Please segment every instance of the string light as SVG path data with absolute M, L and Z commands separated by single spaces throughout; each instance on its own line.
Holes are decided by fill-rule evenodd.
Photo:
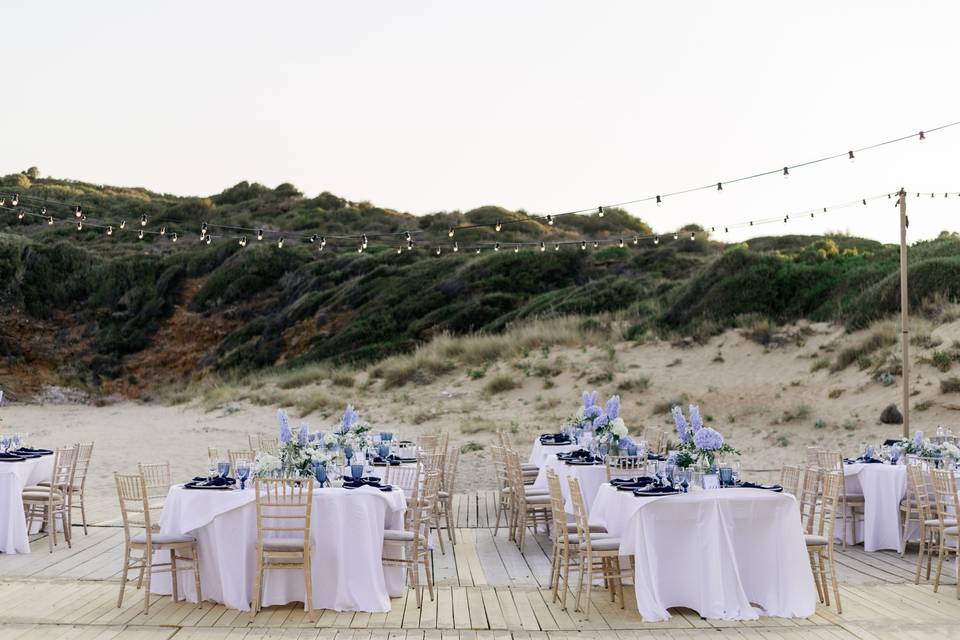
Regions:
M 497 220 L 496 224 L 495 225 L 495 231 L 499 233 L 500 232 L 502 228 L 502 224 L 501 220 Z
M 718 182 L 717 185 L 717 191 L 722 191 L 723 189 L 722 182 Z
M 125 229 L 126 224 L 125 220 L 121 220 L 119 227 L 121 230 Z
M 593 243 L 593 248 L 596 249 L 599 247 L 599 242 L 595 240 Z
M 411 242 L 412 241 L 412 237 L 409 231 L 406 231 L 405 234 L 405 238 L 407 242 Z
M 552 226 L 554 224 L 554 220 L 552 214 L 548 214 L 546 217 L 548 224 Z M 1 202 L 0 202 L 1 205 L 3 203 Z
M 786 166 L 784 166 L 783 169 L 783 176 L 784 178 L 788 178 L 790 174 L 789 173 L 789 168 Z
M 239 246 L 243 248 L 244 247 L 246 247 L 247 243 L 247 238 L 246 236 L 242 236 L 239 241 Z
M 74 213 L 76 218 L 81 218 L 82 214 L 82 209 L 80 205 L 76 205 L 74 208 Z
M 453 238 L 455 234 L 455 230 L 454 227 L 451 226 L 449 229 L 448 233 L 448 237 L 451 238 Z
M 79 220 L 77 223 L 77 232 L 82 231 L 83 226 L 82 221 L 83 220 Z
M 674 232 L 673 236 L 673 240 L 678 240 L 678 236 L 679 237 L 677 232 Z
M 657 195 L 656 198 L 656 204 L 658 207 L 662 205 L 661 195 Z
M 413 248 L 413 243 L 412 239 L 407 241 L 407 247 L 408 251 L 412 250 Z
M 19 199 L 20 197 L 18 193 L 16 195 L 15 193 L 11 199 L 11 205 L 15 207 L 19 204 Z
M 200 237 L 202 241 L 204 239 L 206 235 L 208 230 L 208 226 L 207 222 L 203 222 L 201 226 L 201 230 Z
M 501 243 L 497 242 L 494 247 L 495 252 L 500 250 L 500 244 Z
M 138 239 L 142 240 L 144 237 L 144 232 L 141 228 L 139 231 L 138 229 Z
M 165 226 L 161 226 L 161 228 L 159 234 L 162 237 L 166 235 L 166 230 Z
M 283 247 L 284 242 L 284 238 L 281 236 L 278 241 L 277 245 L 279 249 L 282 249 Z
M 441 248 L 438 246 L 436 250 L 436 255 L 441 255 Z
M 622 248 L 624 247 L 624 243 L 622 238 L 620 238 L 619 241 L 619 247 Z
M 518 243 L 515 247 L 514 252 L 515 253 L 519 253 L 520 248 Z
M 146 226 L 147 222 L 147 218 L 146 214 L 143 214 L 141 217 L 140 222 L 141 226 Z
M 559 251 L 560 247 L 560 244 L 557 242 L 554 247 L 555 251 Z
M 258 241 L 262 241 L 263 239 L 263 230 L 261 229 L 257 229 L 257 239 Z
M 581 241 L 581 250 L 586 250 L 586 241 Z
M 476 249 L 476 254 L 480 256 L 481 250 L 478 246 Z
M 396 253 L 398 254 L 396 255 L 401 255 L 402 253 L 402 247 L 397 247 Z
M 321 236 L 320 243 L 320 245 L 321 249 L 325 247 L 327 243 L 325 236 Z
M 17 215 L 18 219 L 21 220 L 24 218 L 24 214 L 22 210 L 20 210 Z
M 855 160 L 854 152 L 851 150 L 849 151 L 848 152 L 848 158 L 851 162 Z
M 603 217 L 604 215 L 604 211 L 603 206 L 598 206 L 597 212 L 599 217 Z
M 48 219 L 48 225 L 53 225 L 54 223 L 54 218 L 51 216 L 49 216 Z
M 543 252 L 546 250 L 545 244 L 542 240 L 540 243 L 540 251 Z
M 208 234 L 206 237 L 205 243 L 208 245 L 211 245 L 212 243 L 212 236 Z
M 0 207 L 4 206 L 5 204 L 5 198 L 1 197 L 0 198 Z
M 46 207 L 41 207 L 40 211 L 40 215 L 43 216 L 47 214 L 47 210 Z M 0 204 L 2 204 L 2 199 L 0 199 Z
M 920 131 L 919 134 L 919 140 L 921 141 L 925 140 L 925 136 L 924 131 Z
M 654 240 L 654 245 L 658 245 L 660 241 L 660 237 L 658 236 L 656 236 Z
M 176 243 L 178 239 L 178 235 L 176 232 L 172 232 L 171 237 L 171 241 L 174 243 Z
M 690 235 L 690 239 L 691 241 L 695 241 L 696 238 L 695 233 L 696 232 L 691 232 Z
M 362 246 L 365 250 L 366 249 L 368 245 L 368 239 L 366 234 L 362 234 Z
M 453 248 L 453 252 L 457 253 L 459 250 L 458 244 L 459 243 L 455 242 Z
M 113 232 L 113 228 L 112 226 L 108 226 L 106 230 L 106 235 L 108 236 L 112 236 Z
M 634 235 L 633 242 L 634 245 L 638 245 L 639 243 L 639 236 Z

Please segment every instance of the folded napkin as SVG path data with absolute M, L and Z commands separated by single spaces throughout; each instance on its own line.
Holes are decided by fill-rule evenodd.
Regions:
M 372 461 L 372 465 L 383 466 L 398 466 L 402 463 L 401 459 L 395 456 L 391 455 L 386 458 L 379 456 L 375 456 Z
M 13 462 L 24 461 L 26 458 L 22 456 L 16 455 L 12 453 L 7 453 L 3 452 L 5 453 L 0 453 L 0 461 L 7 462 Z
M 651 495 L 666 495 L 679 494 L 680 491 L 671 487 L 659 486 L 652 486 L 641 489 L 634 490 L 634 494 L 638 496 Z
M 883 464 L 883 461 L 875 458 L 867 458 L 862 457 L 854 459 L 847 459 L 846 462 L 848 464 Z
M 564 462 L 568 465 L 581 466 L 588 466 L 592 465 L 601 464 L 602 460 L 598 458 L 591 458 L 593 457 L 587 459 L 583 458 L 566 459 Z
M 42 456 L 45 455 L 52 455 L 54 451 L 50 450 L 32 448 L 28 447 L 22 447 L 12 453 L 19 454 L 33 454 Z
M 582 449 L 578 449 L 578 450 L 570 452 L 561 453 L 557 454 L 558 460 L 583 459 L 593 459 L 592 455 L 589 451 Z
M 784 488 L 780 485 L 776 484 L 767 484 L 747 482 L 742 482 L 739 484 L 733 486 L 741 488 L 749 488 L 762 489 L 777 492 L 782 492 Z
M 652 483 L 656 480 L 648 476 L 640 476 L 642 477 L 630 478 L 616 478 L 611 480 L 610 484 L 615 486 L 620 485 L 628 485 L 633 484 L 644 485 Z
M 659 461 L 663 461 L 667 459 L 663 456 L 658 454 L 652 454 L 652 453 L 647 456 L 648 460 Z
M 567 444 L 571 443 L 569 436 L 561 433 L 557 433 L 553 434 L 542 434 L 540 437 L 541 444 L 552 444 L 556 445 Z
M 198 485 L 202 484 L 206 486 L 229 486 L 233 485 L 237 482 L 234 478 L 226 477 L 227 478 L 217 476 L 210 480 L 205 477 L 197 477 L 193 478 L 192 484 Z

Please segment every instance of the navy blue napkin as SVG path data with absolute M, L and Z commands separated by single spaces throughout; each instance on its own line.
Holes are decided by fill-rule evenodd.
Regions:
M 739 484 L 733 486 L 741 488 L 751 488 L 762 489 L 777 492 L 782 492 L 784 488 L 780 485 L 776 484 L 764 484 L 748 482 L 742 482 Z
M 679 494 L 680 491 L 671 487 L 657 486 L 653 487 L 649 487 L 641 489 L 634 489 L 634 495 L 638 496 L 657 495 L 666 495 Z
M 192 484 L 197 485 L 202 484 L 206 486 L 230 486 L 236 484 L 236 479 L 228 477 L 225 478 L 217 476 L 210 480 L 205 477 L 197 477 L 193 478 Z

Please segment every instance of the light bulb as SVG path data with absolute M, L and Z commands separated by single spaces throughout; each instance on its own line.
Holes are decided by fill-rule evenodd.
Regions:
M 368 244 L 368 240 L 366 234 L 362 234 L 362 245 L 364 249 L 367 248 Z
M 478 247 L 476 250 L 476 254 L 479 255 L 481 253 L 481 249 Z
M 541 252 L 544 252 L 545 250 L 545 244 L 542 240 L 540 243 L 540 248 Z
M 208 235 L 207 234 L 205 242 L 208 245 L 212 244 L 212 236 Z
M 515 248 L 514 253 L 519 253 L 519 245 L 516 245 Z
M 603 217 L 604 215 L 604 211 L 602 206 L 599 206 L 598 209 L 598 215 L 599 217 Z
M 783 169 L 783 177 L 785 178 L 789 177 L 789 168 L 785 166 Z
M 436 251 L 436 255 L 441 255 L 441 248 L 439 247 L 437 247 Z
M 358 254 L 362 254 L 364 249 L 363 245 L 361 244 L 358 248 L 357 250 Z
M 138 239 L 142 240 L 144 237 L 144 233 L 142 229 L 138 231 Z
M 82 222 L 82 220 L 81 220 L 77 222 L 77 231 L 81 231 L 83 227 Z
M 560 244 L 559 243 L 555 243 L 554 249 L 556 250 L 554 251 L 559 251 L 560 248 Z
M 717 190 L 719 191 L 723 191 L 722 182 L 718 182 L 717 185 Z
M 75 217 L 79 219 L 82 215 L 82 208 L 78 205 L 77 204 L 74 208 Z
M 4 206 L 5 204 L 5 198 L 1 197 L 0 198 L 0 206 Z
M 924 139 L 925 141 L 925 135 L 924 131 L 920 131 L 919 134 L 919 140 L 923 141 Z
M 54 224 L 54 220 L 52 216 L 51 216 L 49 217 L 48 218 L 48 225 L 52 225 Z
M 140 222 L 141 226 L 146 226 L 147 222 L 147 218 L 146 214 L 142 214 Z
M 18 213 L 18 219 L 22 220 L 24 218 L 24 214 L 22 210 L 21 209 Z
M 453 248 L 453 250 L 455 253 L 459 251 L 458 243 L 456 242 L 455 241 Z
M 108 226 L 106 231 L 106 235 L 108 236 L 112 236 L 113 232 L 113 228 L 112 226 Z
M 124 221 L 126 220 L 121 220 L 119 227 L 121 230 L 125 229 L 126 222 Z
M 691 232 L 690 235 L 690 239 L 691 241 L 695 241 L 696 238 L 695 233 L 696 232 Z
M 620 238 L 618 243 L 620 248 L 622 248 L 624 247 L 624 243 L 622 239 L 623 238 Z
M 596 249 L 599 247 L 599 242 L 595 240 L 593 243 L 593 248 Z
M 175 232 L 174 231 L 171 235 L 171 241 L 175 243 L 177 242 L 178 238 L 178 234 Z
M 678 240 L 678 233 L 675 232 L 673 235 L 673 239 L 676 240 Z
M 633 244 L 636 245 L 638 245 L 639 241 L 639 237 L 638 236 L 634 236 L 633 240 Z
M 263 231 L 262 229 L 258 229 L 257 232 L 257 239 L 258 241 L 262 241 L 263 239 Z
M 411 235 L 409 231 L 406 231 L 405 234 L 405 238 L 408 242 L 412 240 L 412 239 Z
M 848 158 L 851 162 L 855 160 L 854 152 L 851 150 L 849 151 L 848 152 Z
M 412 250 L 413 246 L 413 242 L 412 240 L 408 240 L 407 245 L 407 251 Z
M 453 238 L 455 234 L 455 230 L 454 227 L 451 226 L 449 229 L 448 233 L 448 237 Z
M 502 222 L 499 220 L 498 219 L 495 225 L 495 230 L 496 232 L 500 232 L 502 228 Z
M 654 239 L 654 244 L 657 245 L 659 244 L 660 240 L 659 236 L 656 236 Z
M 497 242 L 494 247 L 495 251 L 499 251 L 500 247 L 500 243 L 498 242 Z
M 315 234 L 309 238 L 309 242 L 311 243 L 315 243 L 317 240 L 318 236 Z
M 658 207 L 662 205 L 661 195 L 657 195 L 656 198 L 656 204 Z
M 867 204 L 867 203 L 866 199 L 864 199 L 863 198 L 862 203 L 865 207 Z M 933 194 L 931 194 L 931 197 L 933 197 Z
M 247 238 L 246 236 L 242 236 L 239 241 L 238 243 L 240 247 L 245 247 L 247 244 Z
M 165 226 L 162 226 L 159 233 L 160 236 L 164 236 L 166 235 Z
M 41 207 L 40 214 L 42 215 L 46 215 L 47 211 L 46 207 Z M 0 199 L 0 205 L 4 204 L 3 203 L 3 201 L 1 197 Z M 946 193 L 945 196 L 946 198 Z
M 402 254 L 402 247 L 398 247 L 396 252 L 397 252 L 398 255 Z
M 19 194 L 14 194 L 11 199 L 11 206 L 17 207 L 16 206 L 18 205 L 19 201 Z
M 325 247 L 326 244 L 326 240 L 325 236 L 321 236 L 320 243 L 321 248 Z
M 201 226 L 201 239 L 204 239 L 206 235 L 208 230 L 208 226 L 207 222 L 203 222 Z
M 283 248 L 284 238 L 281 236 L 278 241 L 278 243 L 277 245 L 279 249 L 282 249 Z
M 550 214 L 548 214 L 546 218 L 548 223 L 548 224 L 552 226 L 554 224 L 554 220 L 552 215 Z
M 581 250 L 585 250 L 586 248 L 586 241 L 581 241 Z

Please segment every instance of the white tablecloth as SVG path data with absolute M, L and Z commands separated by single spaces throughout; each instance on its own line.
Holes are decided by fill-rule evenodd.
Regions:
M 582 494 L 588 511 L 592 508 L 593 502 L 599 488 L 607 480 L 605 464 L 589 465 L 570 465 L 558 460 L 555 454 L 551 454 L 546 458 L 532 487 L 548 489 L 546 474 L 546 469 L 552 469 L 558 474 L 565 503 L 565 508 L 568 513 L 573 513 L 572 503 L 570 503 L 568 477 L 574 477 L 579 480 Z
M 402 596 L 405 586 L 405 570 L 400 567 L 384 567 L 381 560 L 383 551 L 383 532 L 385 528 L 402 529 L 406 501 L 402 491 L 383 492 L 365 486 L 360 489 L 327 488 L 315 490 L 311 517 L 313 606 L 340 611 L 386 612 L 390 610 L 390 597 Z M 189 490 L 177 485 L 171 488 L 160 521 L 162 533 L 194 535 L 198 540 L 201 570 L 201 587 L 205 599 L 222 603 L 231 609 L 250 610 L 256 566 L 256 518 L 253 490 L 215 491 Z M 295 570 L 275 570 L 264 573 L 263 605 L 270 606 L 305 600 L 303 572 Z M 192 572 L 178 573 L 179 592 L 196 601 Z M 152 593 L 171 594 L 170 573 L 158 573 L 153 578 Z M 397 558 L 402 551 L 390 549 L 390 555 Z
M 863 542 L 865 551 L 870 552 L 880 550 L 899 550 L 902 530 L 899 509 L 900 503 L 905 496 L 907 487 L 906 467 L 902 465 L 894 466 L 886 464 L 844 464 L 845 488 L 847 495 L 864 495 L 863 523 L 857 523 L 857 539 L 853 538 L 852 520 L 847 520 L 847 544 L 855 544 Z M 835 532 L 838 539 L 843 537 L 843 522 L 838 520 L 835 527 Z
M 807 617 L 815 613 L 816 593 L 801 526 L 799 510 L 793 496 L 757 489 L 722 489 L 651 498 L 639 498 L 628 492 L 619 492 L 607 483 L 599 490 L 590 522 L 603 523 L 621 538 L 621 555 L 634 555 L 636 568 L 634 580 L 638 609 L 646 622 L 669 619 L 668 607 L 687 607 L 710 619 L 752 620 L 761 615 L 788 617 Z
M 0 552 L 8 554 L 21 553 L 29 553 L 30 549 L 21 493 L 24 486 L 36 484 L 41 481 L 51 479 L 53 469 L 54 455 L 46 455 L 38 458 L 27 459 L 22 462 L 0 462 L 0 536 Z
M 579 449 L 580 445 L 574 443 L 559 445 L 545 445 L 541 443 L 538 435 L 535 439 L 528 462 L 537 466 L 538 468 L 543 466 L 546 459 L 549 455 L 573 451 Z

